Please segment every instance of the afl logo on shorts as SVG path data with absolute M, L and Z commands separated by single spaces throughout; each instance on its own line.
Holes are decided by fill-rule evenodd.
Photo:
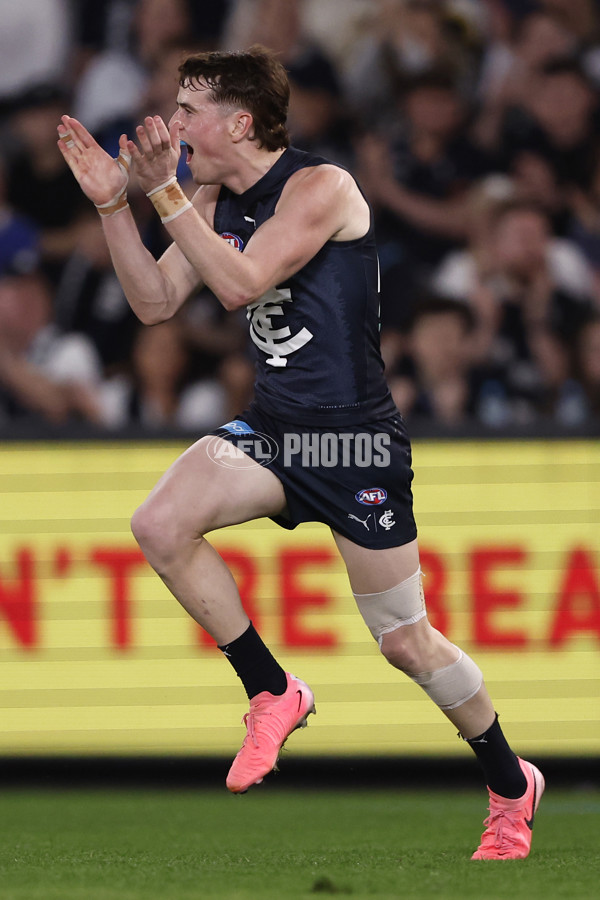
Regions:
M 243 251 L 244 243 L 240 237 L 232 233 L 228 232 L 223 232 L 220 236 L 228 242 L 232 246 L 239 251 Z
M 379 505 L 384 503 L 387 499 L 387 493 L 384 489 L 377 487 L 366 489 L 360 491 L 355 495 L 355 499 L 360 503 L 364 505 Z

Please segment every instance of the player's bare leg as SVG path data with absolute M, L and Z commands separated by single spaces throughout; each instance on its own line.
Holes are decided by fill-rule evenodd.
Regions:
M 422 687 L 456 727 L 475 752 L 484 770 L 490 795 L 490 812 L 480 846 L 472 859 L 512 859 L 525 857 L 529 853 L 533 820 L 544 785 L 543 776 L 533 765 L 516 757 L 506 742 L 480 671 L 474 662 L 428 622 L 421 585 L 417 541 L 391 549 L 375 550 L 362 547 L 335 533 L 334 537 L 346 564 L 352 589 L 362 615 L 376 639 L 385 658 Z
M 205 533 L 227 526 L 279 513 L 285 508 L 285 496 L 281 483 L 273 473 L 245 456 L 239 459 L 228 456 L 228 467 L 220 465 L 209 455 L 219 439 L 207 437 L 198 441 L 179 457 L 161 478 L 142 505 L 135 512 L 132 519 L 132 531 L 150 564 L 190 615 L 222 646 L 239 636 L 248 626 L 249 620 L 243 608 L 234 579 L 220 556 L 205 538 Z
M 237 459 L 227 454 L 228 467 L 221 466 L 213 459 L 214 451 L 223 443 L 220 438 L 206 437 L 190 447 L 166 472 L 132 518 L 132 530 L 148 561 L 189 614 L 214 638 L 241 678 L 250 701 L 250 712 L 243 718 L 249 731 L 227 778 L 227 785 L 233 792 L 243 792 L 252 784 L 260 782 L 276 763 L 280 748 L 290 733 L 305 723 L 307 715 L 314 710 L 314 698 L 308 686 L 280 667 L 255 631 L 243 607 L 235 581 L 223 560 L 203 535 L 215 529 L 283 512 L 287 503 L 280 480 L 270 471 L 244 455 Z
M 337 533 L 335 539 L 346 564 L 353 593 L 357 595 L 369 595 L 387 591 L 410 578 L 419 568 L 418 541 L 385 550 L 372 550 L 355 544 Z M 413 624 L 407 624 L 382 635 L 380 646 L 381 652 L 392 665 L 409 675 L 439 670 L 456 662 L 460 651 L 440 632 L 432 627 L 425 615 Z M 489 728 L 495 718 L 494 707 L 483 683 L 475 695 L 455 709 L 443 711 L 466 739 L 477 736 Z

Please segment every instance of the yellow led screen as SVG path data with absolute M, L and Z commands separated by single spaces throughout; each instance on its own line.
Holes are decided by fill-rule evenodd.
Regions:
M 145 562 L 129 531 L 129 516 L 183 447 L 175 444 L 33 444 L 5 445 L 0 461 L 0 754 L 235 754 L 241 742 L 245 696 L 230 666 L 176 603 Z M 480 663 L 506 732 L 518 753 L 557 754 L 600 754 L 600 449 L 595 442 L 416 442 L 414 491 L 430 619 Z M 464 754 L 453 728 L 419 688 L 385 663 L 354 607 L 347 580 L 327 528 L 309 524 L 290 532 L 262 520 L 213 534 L 211 540 L 231 566 L 252 619 L 286 668 L 312 684 L 319 714 L 288 745 L 296 754 Z

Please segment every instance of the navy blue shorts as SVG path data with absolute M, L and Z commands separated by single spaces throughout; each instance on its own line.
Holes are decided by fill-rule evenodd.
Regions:
M 234 445 L 260 464 L 269 468 L 282 482 L 288 506 L 284 514 L 271 518 L 281 526 L 291 530 L 303 522 L 322 522 L 355 543 L 370 549 L 384 549 L 402 545 L 416 539 L 417 531 L 413 514 L 411 452 L 410 443 L 400 414 L 359 426 L 335 427 L 296 425 L 279 420 L 252 405 L 236 419 L 211 432 Z

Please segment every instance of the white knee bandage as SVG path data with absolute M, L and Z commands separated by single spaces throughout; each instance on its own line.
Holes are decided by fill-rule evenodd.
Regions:
M 483 682 L 483 675 L 476 663 L 462 651 L 457 648 L 459 655 L 458 659 L 449 665 L 431 672 L 427 672 L 410 676 L 413 681 L 421 686 L 432 700 L 443 710 L 450 710 L 458 707 L 473 697 L 479 690 Z
M 385 591 L 371 594 L 354 594 L 359 611 L 373 636 L 378 642 L 380 646 L 384 635 L 393 631 L 402 626 L 414 624 L 426 616 L 425 602 L 422 585 L 421 571 L 419 568 L 416 573 L 398 585 Z

